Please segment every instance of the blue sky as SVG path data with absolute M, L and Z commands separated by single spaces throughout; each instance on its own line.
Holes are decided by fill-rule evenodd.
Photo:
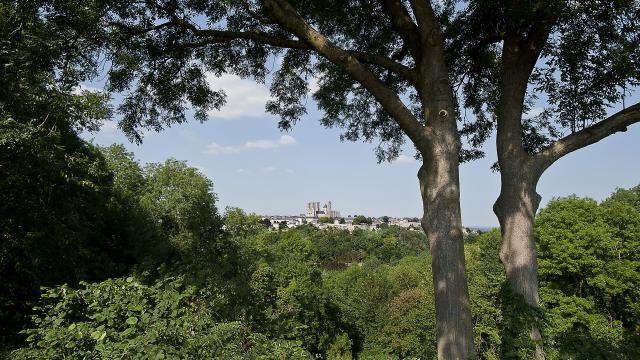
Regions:
M 277 117 L 264 113 L 264 104 L 269 98 L 268 87 L 227 74 L 219 79 L 212 79 L 213 88 L 224 88 L 227 94 L 227 104 L 221 111 L 212 113 L 209 121 L 203 124 L 193 121 L 167 129 L 160 133 L 147 133 L 141 146 L 129 143 L 114 122 L 106 122 L 99 133 L 82 135 L 100 145 L 123 143 L 142 163 L 163 161 L 171 157 L 186 161 L 212 179 L 219 198 L 219 207 L 236 206 L 260 214 L 300 214 L 308 201 L 333 201 L 333 206 L 344 216 L 358 214 L 374 216 L 421 216 L 421 202 L 416 174 L 419 167 L 410 148 L 396 162 L 377 164 L 373 150 L 377 143 L 339 142 L 340 129 L 326 129 L 319 124 L 320 113 L 309 98 L 308 114 L 288 134 L 277 130 Z M 640 125 L 635 125 L 625 133 L 618 134 L 565 157 L 551 167 L 543 176 L 538 187 L 544 204 L 554 197 L 571 195 L 586 196 L 600 200 L 606 197 L 617 187 L 631 187 L 640 183 Z M 463 225 L 468 226 L 494 226 L 499 223 L 490 209 L 499 192 L 499 175 L 488 168 L 495 162 L 494 140 L 490 139 L 485 146 L 487 157 L 461 166 L 461 201 Z

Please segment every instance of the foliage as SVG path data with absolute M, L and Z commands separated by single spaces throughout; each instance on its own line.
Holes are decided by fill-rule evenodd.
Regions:
M 95 284 L 83 283 L 77 291 L 66 286 L 50 289 L 45 293 L 33 322 L 39 327 L 26 331 L 28 346 L 13 353 L 15 359 L 111 358 L 124 357 L 136 359 L 189 358 L 261 359 L 308 358 L 309 354 L 301 347 L 300 341 L 269 341 L 265 335 L 251 332 L 249 328 L 240 322 L 225 323 L 216 321 L 216 315 L 198 302 L 197 290 L 193 287 L 186 286 L 180 277 L 166 277 L 148 285 L 135 276 L 110 280 Z
M 123 249 L 122 238 L 115 236 L 110 216 L 112 208 L 107 204 L 112 195 L 111 176 L 108 166 L 97 149 L 71 135 L 65 139 L 61 132 L 5 119 L 0 121 L 0 225 L 0 276 L 3 280 L 0 286 L 1 307 L 0 312 L 3 334 L 12 334 L 9 330 L 22 322 L 30 307 L 26 302 L 37 298 L 39 287 L 81 280 L 95 281 L 124 273 L 133 262 Z
M 372 219 L 364 216 L 365 215 L 358 215 L 354 217 L 352 221 L 353 225 L 360 225 L 364 224 L 367 225 L 371 225 L 372 223 Z
M 146 182 L 142 168 L 130 152 L 126 151 L 123 145 L 113 145 L 107 147 L 99 148 L 112 175 L 111 196 L 106 202 L 110 212 L 103 214 L 109 223 L 113 238 L 120 239 L 119 247 L 128 257 L 133 259 L 132 263 L 141 263 L 150 257 L 162 243 L 159 239 L 154 222 L 150 215 L 140 204 L 140 198 L 144 193 Z
M 524 151 L 536 153 L 567 130 L 575 132 L 604 117 L 608 107 L 625 98 L 628 86 L 638 86 L 639 10 L 637 1 L 554 1 L 505 3 L 486 1 L 403 2 L 317 2 L 305 0 L 285 1 L 178 1 L 139 2 L 123 1 L 34 1 L 2 3 L 1 61 L 4 66 L 0 94 L 2 119 L 59 133 L 64 149 L 74 142 L 78 129 L 94 129 L 111 114 L 104 94 L 77 91 L 81 82 L 93 76 L 101 54 L 109 65 L 108 89 L 126 94 L 120 106 L 121 126 L 132 140 L 141 141 L 140 128 L 157 130 L 185 121 L 191 108 L 196 119 L 204 122 L 208 113 L 225 105 L 224 91 L 210 88 L 210 80 L 226 73 L 271 82 L 272 99 L 266 109 L 280 117 L 280 128 L 287 130 L 304 114 L 311 81 L 318 83 L 313 96 L 323 113 L 322 125 L 344 129 L 342 140 L 379 139 L 378 160 L 397 158 L 406 132 L 425 155 L 459 150 L 458 134 L 465 136 L 471 149 L 461 149 L 461 161 L 481 156 L 480 146 L 489 136 L 500 111 L 516 114 L 515 138 L 522 131 Z M 80 224 L 70 238 L 73 249 L 64 255 L 82 262 L 102 252 L 110 270 L 146 256 L 153 262 L 172 262 L 179 271 L 208 274 L 204 265 L 216 264 L 214 275 L 243 282 L 259 266 L 252 262 L 245 271 L 239 259 L 261 258 L 273 269 L 274 288 L 278 291 L 272 316 L 281 332 L 293 332 L 319 351 L 329 343 L 320 337 L 314 338 L 298 324 L 323 323 L 309 308 L 325 309 L 309 299 L 317 294 L 316 269 L 305 256 L 292 260 L 277 251 L 280 240 L 269 242 L 239 241 L 237 236 L 221 233 L 210 184 L 176 161 L 147 167 L 141 198 L 130 201 L 124 190 L 106 183 L 96 199 L 80 197 L 70 211 L 57 213 L 59 224 Z M 575 233 L 548 235 L 576 241 L 575 250 L 568 246 L 567 265 L 540 262 L 563 293 L 594 302 L 580 305 L 590 314 L 603 309 L 624 328 L 636 324 L 635 293 L 619 283 L 634 283 L 635 259 L 626 258 L 635 231 L 604 217 L 593 219 L 598 229 L 577 228 Z M 368 238 L 336 256 L 324 246 L 317 256 L 343 266 L 358 262 L 374 268 L 383 263 L 394 263 L 415 249 L 393 236 Z M 393 306 L 401 312 L 422 311 L 424 292 L 410 291 Z M 2 253 L 3 270 L 14 265 L 12 258 L 23 246 L 21 229 L 8 229 L 14 247 Z M 429 137 L 439 106 L 446 103 L 451 115 L 448 130 Z M 529 101 L 498 105 L 499 97 L 518 98 L 518 92 L 499 85 L 521 81 L 523 96 L 529 82 Z M 546 99 L 547 107 L 539 115 L 522 119 L 537 97 Z M 533 55 L 514 61 L 524 69 L 513 77 L 508 59 L 511 51 Z M 302 33 L 268 9 L 290 9 L 283 17 L 300 19 Z M 293 253 L 315 242 L 303 237 L 291 243 Z M 587 249 L 582 233 L 594 237 L 598 247 Z M 541 251 L 555 255 L 560 251 L 542 240 Z M 630 207 L 618 202 L 610 205 L 612 214 Z M 455 155 L 445 167 L 457 176 Z M 446 139 L 449 132 L 448 146 L 431 146 L 437 138 Z M 105 274 L 74 274 L 73 281 Z M 473 122 L 461 116 L 467 108 L 475 114 Z M 353 224 L 370 224 L 372 220 L 356 217 Z M 610 258 L 616 268 L 601 270 Z M 304 38 L 311 28 L 322 34 Z M 85 162 L 83 169 L 89 173 L 96 168 Z M 130 224 L 143 233 L 137 240 Z M 280 272 L 297 274 L 277 280 Z M 621 345 L 621 336 L 606 342 Z M 297 271 L 303 264 L 310 269 L 308 273 Z M 51 238 L 67 246 L 62 236 Z M 234 251 L 249 243 L 249 251 Z M 278 64 L 271 75 L 268 63 Z M 562 271 L 575 276 L 563 279 Z M 263 278 L 272 279 L 266 269 Z M 576 259 L 581 250 L 587 255 Z
M 159 130 L 172 124 L 187 121 L 185 114 L 191 102 L 198 120 L 206 120 L 208 111 L 222 107 L 225 102 L 224 89 L 210 88 L 211 75 L 232 74 L 262 82 L 269 80 L 272 100 L 267 103 L 266 110 L 279 116 L 281 129 L 290 129 L 306 112 L 306 99 L 310 91 L 323 113 L 322 122 L 325 126 L 345 129 L 341 138 L 349 141 L 381 139 L 377 152 L 379 160 L 389 160 L 398 156 L 404 137 L 399 125 L 361 79 L 356 80 L 343 66 L 322 56 L 290 28 L 271 18 L 264 1 L 214 3 L 202 1 L 158 3 L 154 5 L 124 1 L 96 2 L 104 16 L 101 37 L 108 46 L 106 55 L 113 65 L 108 74 L 110 87 L 116 91 L 128 91 L 120 110 L 124 115 L 120 124 L 133 140 L 141 141 L 140 128 Z M 576 131 L 602 119 L 608 108 L 620 102 L 637 83 L 640 77 L 636 64 L 640 50 L 639 8 L 636 1 L 559 1 L 525 2 L 510 6 L 494 1 L 448 1 L 430 3 L 440 30 L 449 84 L 456 89 L 456 120 L 467 147 L 460 154 L 463 161 L 484 155 L 480 148 L 494 129 L 501 90 L 500 79 L 505 66 L 502 52 L 506 42 L 517 40 L 530 45 L 536 57 L 525 75 L 529 85 L 529 97 L 519 104 L 527 115 L 536 99 L 546 99 L 545 110 L 522 119 L 525 150 L 535 152 L 563 134 L 561 130 Z M 347 6 L 334 0 L 320 6 L 312 0 L 287 1 L 304 20 L 332 43 L 354 55 L 364 69 L 393 92 L 418 116 L 424 106 L 419 95 L 422 88 L 402 72 L 370 57 L 393 63 L 408 71 L 419 70 L 422 52 L 418 50 L 417 25 L 427 26 L 406 3 L 398 4 L 411 20 L 403 28 L 392 20 L 402 19 L 389 3 L 351 1 Z M 268 65 L 274 57 L 280 59 L 274 68 Z M 466 118 L 463 110 L 469 110 L 475 116 Z
M 165 239 L 166 249 L 158 248 L 158 244 L 154 244 L 155 249 L 160 252 L 158 261 L 177 260 L 209 254 L 216 246 L 215 242 L 221 226 L 221 220 L 215 205 L 216 196 L 213 192 L 213 183 L 193 167 L 188 167 L 185 162 L 170 159 L 161 164 L 148 164 L 144 170 L 146 180 L 140 200 L 140 206 L 148 213 L 156 227 L 158 235 L 161 239 Z
M 40 285 L 51 285 L 83 279 L 94 281 L 125 272 L 131 261 L 121 248 L 121 238 L 113 236 L 110 220 L 110 208 L 106 204 L 111 195 L 111 175 L 105 162 L 96 148 L 81 141 L 76 134 L 80 130 L 94 130 L 111 115 L 107 94 L 79 89 L 80 83 L 95 75 L 95 57 L 98 45 L 86 40 L 95 29 L 96 19 L 88 8 L 69 3 L 59 8 L 43 11 L 44 1 L 1 1 L 0 6 L 0 150 L 0 277 L 0 344 L 14 339 L 15 332 L 23 323 L 30 310 L 29 301 L 37 299 Z M 63 20 L 66 9 L 84 15 L 72 22 Z
M 419 254 L 426 250 L 427 246 L 425 233 L 412 231 L 398 227 L 389 227 L 375 232 L 371 231 L 356 230 L 351 232 L 345 230 L 331 229 L 307 233 L 318 252 L 319 259 L 323 267 L 328 269 L 343 268 L 353 263 L 372 262 L 394 263 L 406 256 Z
M 629 189 L 617 189 L 611 196 L 607 201 L 617 201 L 628 205 L 633 207 L 640 212 L 640 184 L 634 187 Z
M 78 139 L 72 132 L 62 136 L 60 131 L 4 119 L 0 124 L 0 163 L 2 198 L 1 213 L 4 220 L 0 225 L 0 270 L 3 280 L 0 292 L 3 333 L 12 337 L 3 341 L 13 340 L 15 333 L 30 312 L 29 301 L 37 299 L 40 286 L 52 286 L 65 283 L 75 286 L 79 281 L 98 281 L 126 273 L 134 264 L 183 261 L 218 262 L 218 266 L 199 275 L 192 271 L 189 279 L 210 278 L 214 272 L 220 276 L 232 272 L 231 260 L 220 257 L 222 246 L 229 255 L 233 246 L 221 239 L 220 222 L 210 181 L 183 163 L 172 160 L 163 165 L 151 165 L 145 174 L 133 157 L 120 146 L 99 149 Z
M 506 276 L 499 258 L 499 251 L 501 240 L 500 233 L 496 228 L 488 232 L 475 237 L 465 247 L 465 256 L 467 264 L 469 277 L 469 288 L 472 312 L 474 319 L 474 343 L 478 354 L 484 359 L 500 359 L 503 339 L 502 329 L 505 316 L 501 302 L 501 289 L 505 286 Z
M 333 271 L 327 274 L 325 281 L 325 288 L 331 299 L 338 307 L 342 322 L 349 325 L 346 329 L 354 349 L 363 358 L 375 358 L 392 356 L 433 358 L 435 351 L 435 339 L 434 306 L 430 281 L 425 283 L 424 279 L 430 279 L 429 259 L 426 255 L 418 258 L 407 257 L 395 266 L 390 267 L 386 266 L 375 268 L 352 266 L 342 271 Z
M 560 354 L 570 354 L 578 358 L 610 358 L 616 354 L 625 354 L 629 359 L 638 357 L 638 337 L 639 321 L 638 302 L 640 298 L 640 259 L 639 255 L 640 223 L 640 212 L 632 206 L 634 190 L 627 191 L 620 190 L 600 205 L 592 200 L 573 197 L 551 201 L 546 209 L 542 210 L 537 220 L 537 235 L 540 260 L 541 300 L 550 309 L 549 316 Z
M 88 80 L 95 76 L 100 45 L 91 40 L 97 29 L 97 15 L 88 3 L 83 6 L 74 2 L 59 2 L 58 6 L 51 6 L 45 1 L 21 1 L 13 2 L 3 1 L 0 5 L 0 61 L 3 65 L 0 81 L 0 119 L 12 119 L 21 123 L 32 123 L 47 129 L 57 129 L 64 136 L 73 136 L 75 131 L 82 129 L 97 130 L 102 121 L 110 117 L 111 111 L 108 103 L 109 97 L 107 93 L 79 89 L 81 82 Z M 74 14 L 75 18 L 69 19 L 69 14 Z
M 233 237 L 241 239 L 254 236 L 266 230 L 266 228 L 259 217 L 254 214 L 247 215 L 242 209 L 238 208 L 227 207 L 224 216 L 224 223 L 225 231 Z

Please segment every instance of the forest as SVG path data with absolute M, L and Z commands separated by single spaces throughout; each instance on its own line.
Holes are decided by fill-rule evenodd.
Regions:
M 627 103 L 640 84 L 640 2 L 623 0 L 560 1 L 292 0 L 0 0 L 0 357 L 15 359 L 319 359 L 640 359 L 640 186 L 614 190 L 602 201 L 572 196 L 542 202 L 536 186 L 547 169 L 569 154 L 617 134 L 640 121 L 640 103 Z M 99 146 L 86 139 L 111 120 L 132 143 L 142 146 L 145 135 L 190 121 L 205 122 L 226 104 L 226 93 L 214 80 L 228 74 L 270 86 L 264 112 L 277 116 L 277 128 L 289 132 L 314 103 L 319 109 L 321 126 L 341 129 L 340 140 L 374 142 L 377 162 L 393 161 L 408 150 L 418 163 L 416 197 L 422 202 L 421 232 L 391 226 L 372 231 L 319 230 L 310 225 L 269 231 L 259 216 L 237 208 L 219 209 L 213 181 L 188 162 L 170 158 L 158 163 L 142 163 L 123 145 Z M 486 156 L 484 151 L 496 151 L 492 170 L 499 172 L 500 192 L 492 208 L 501 227 L 479 235 L 463 236 L 460 201 L 460 164 Z M 372 220 L 361 214 L 357 221 L 366 224 Z M 484 143 L 495 138 L 495 149 Z
M 121 144 L 102 148 L 70 136 L 71 143 L 62 149 L 60 134 L 41 134 L 35 129 L 4 121 L 2 131 L 2 245 L 0 263 L 2 344 L 6 356 L 14 359 L 209 358 L 232 359 L 394 359 L 433 359 L 436 355 L 435 312 L 427 241 L 424 233 L 391 226 L 375 231 L 318 230 L 310 224 L 289 230 L 268 231 L 261 218 L 237 208 L 218 210 L 212 181 L 182 161 L 170 159 L 163 163 L 141 165 Z M 478 359 L 528 359 L 532 355 L 526 326 L 531 317 L 537 319 L 545 337 L 545 350 L 549 359 L 639 359 L 640 351 L 640 186 L 616 191 L 603 202 L 575 197 L 553 199 L 537 216 L 536 227 L 541 287 L 541 314 L 530 314 L 509 288 L 499 257 L 500 241 L 499 229 L 464 239 Z

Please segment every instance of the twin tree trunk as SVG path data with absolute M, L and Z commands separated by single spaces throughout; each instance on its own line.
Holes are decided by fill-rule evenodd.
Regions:
M 536 212 L 539 206 L 541 197 L 536 191 L 536 187 L 539 177 L 528 171 L 526 166 L 518 165 L 514 162 L 506 166 L 501 166 L 501 192 L 493 208 L 495 213 L 499 220 L 502 234 L 502 244 L 500 254 L 500 258 L 504 266 L 511 289 L 515 294 L 521 295 L 526 305 L 535 308 L 539 308 L 537 254 L 536 250 L 534 228 Z M 531 339 L 535 345 L 535 358 L 544 358 L 541 333 L 535 324 L 531 324 L 530 335 Z
M 429 241 L 431 255 L 437 330 L 437 347 L 439 359 L 469 359 L 473 357 L 473 345 L 472 322 L 465 264 L 460 205 L 459 176 L 458 156 L 459 152 L 459 140 L 457 136 L 457 130 L 449 125 L 443 125 L 444 129 L 439 129 L 437 138 L 431 143 L 428 149 L 422 151 L 423 164 L 418 173 L 424 210 L 422 225 Z

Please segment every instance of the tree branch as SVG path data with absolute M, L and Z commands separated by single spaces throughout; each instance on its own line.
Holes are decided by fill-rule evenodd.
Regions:
M 522 133 L 522 114 L 527 88 L 531 74 L 550 33 L 553 24 L 557 18 L 557 14 L 545 13 L 538 12 L 528 35 L 521 34 L 518 29 L 510 29 L 505 36 L 502 54 L 502 61 L 500 73 L 501 80 L 497 122 L 497 140 L 498 160 L 502 163 L 506 160 L 518 162 L 526 155 L 523 144 Z M 504 163 L 502 168 L 506 168 Z
M 176 19 L 148 28 L 138 29 L 129 27 L 125 25 L 117 23 L 110 23 L 110 25 L 118 27 L 132 35 L 140 35 L 172 26 L 177 26 L 185 29 L 189 31 L 195 36 L 203 39 L 202 41 L 181 43 L 178 47 L 187 48 L 196 48 L 207 45 L 222 43 L 238 40 L 248 40 L 271 46 L 283 48 L 305 50 L 314 50 L 313 47 L 306 42 L 298 40 L 286 39 L 274 36 L 259 30 L 241 31 L 234 31 L 207 29 L 200 29 L 186 20 Z M 353 56 L 363 63 L 379 66 L 394 73 L 408 81 L 414 85 L 417 83 L 417 72 L 412 68 L 395 61 L 383 55 L 376 54 L 358 51 L 352 51 L 346 50 Z
M 428 37 L 431 29 L 434 25 L 435 16 L 429 0 L 411 0 L 410 2 L 412 10 L 416 18 L 418 27 L 423 38 Z
M 267 13 L 277 22 L 286 29 L 309 44 L 321 55 L 335 64 L 357 81 L 373 95 L 387 112 L 391 115 L 416 146 L 422 148 L 428 138 L 429 130 L 421 125 L 411 112 L 398 97 L 397 93 L 389 88 L 371 72 L 354 56 L 330 41 L 323 35 L 311 27 L 289 3 L 283 0 L 261 0 Z
M 143 35 L 148 33 L 172 26 L 177 25 L 174 21 L 168 21 L 167 22 L 161 23 L 157 25 L 145 28 L 135 27 L 128 26 L 124 24 L 116 22 L 107 22 L 107 25 L 111 26 L 116 27 L 125 32 L 131 36 Z
M 422 51 L 419 45 L 420 43 L 420 34 L 418 26 L 415 24 L 408 11 L 400 0 L 383 0 L 382 4 L 385 11 L 389 16 L 393 27 L 398 33 L 417 64 L 420 60 Z
M 412 68 L 392 60 L 382 55 L 356 51 L 346 50 L 346 51 L 360 61 L 366 63 L 382 67 L 400 76 L 415 86 L 418 82 L 416 70 Z
M 442 84 L 446 83 L 449 89 L 451 85 L 447 68 L 445 61 L 444 48 L 444 43 L 439 23 L 431 4 L 430 0 L 410 0 L 411 9 L 417 20 L 419 39 L 418 45 L 421 49 L 420 58 L 416 59 L 419 81 L 418 91 L 424 108 L 434 107 L 434 99 L 443 97 L 442 90 Z M 453 90 L 452 88 L 445 91 L 448 97 Z M 453 103 L 453 98 L 449 100 Z
M 543 170 L 547 168 L 560 158 L 572 152 L 597 142 L 615 133 L 626 131 L 628 126 L 640 122 L 640 103 L 637 103 L 632 106 L 618 112 L 603 120 L 580 131 L 576 132 L 556 141 L 532 157 L 539 170 Z

